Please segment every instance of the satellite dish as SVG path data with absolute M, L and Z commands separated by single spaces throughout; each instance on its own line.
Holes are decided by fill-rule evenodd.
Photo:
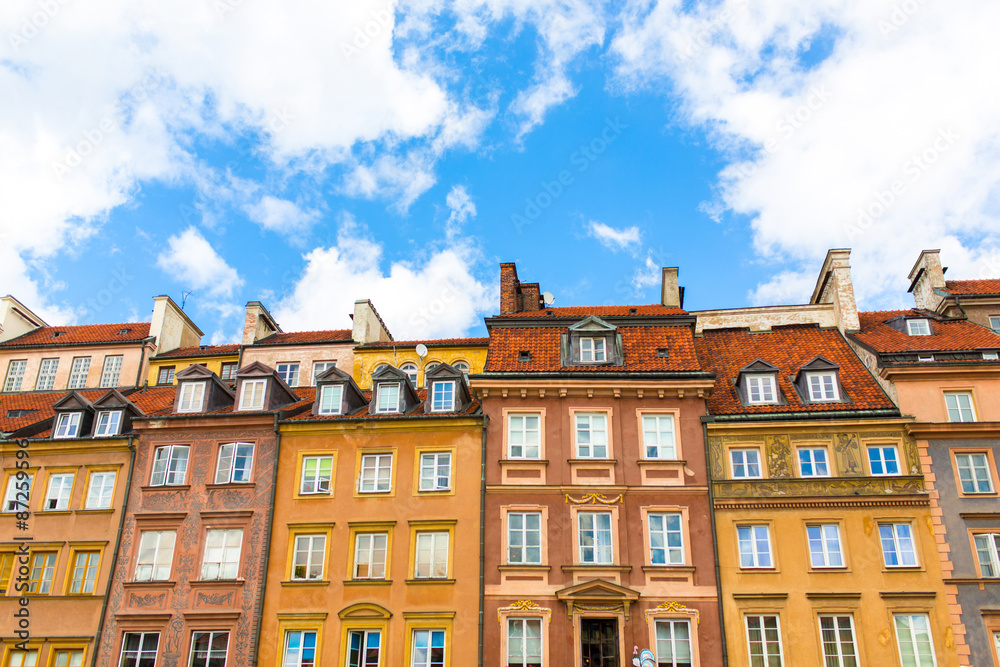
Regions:
M 415 350 L 419 357 L 422 358 L 428 355 L 428 349 L 425 345 L 421 343 L 416 346 Z
M 542 294 L 543 303 L 546 305 L 552 305 L 554 302 L 554 295 L 550 292 L 546 292 Z

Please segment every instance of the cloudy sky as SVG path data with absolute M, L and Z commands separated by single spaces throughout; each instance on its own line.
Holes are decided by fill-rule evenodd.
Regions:
M 482 333 L 482 317 L 496 311 L 499 261 L 516 261 L 522 280 L 539 281 L 559 305 L 657 302 L 659 266 L 679 266 L 688 309 L 804 301 L 827 248 L 851 247 L 856 290 L 863 309 L 907 304 L 905 276 L 921 248 L 940 248 L 951 277 L 1000 276 L 1000 39 L 1000 4 L 993 0 L 764 0 L 591 2 L 584 0 L 335 1 L 321 0 L 4 0 L 0 16 L 0 294 L 12 293 L 53 324 L 147 320 L 157 293 L 181 301 L 212 343 L 237 340 L 246 301 L 262 300 L 286 330 L 347 327 L 354 299 L 371 298 L 398 338 Z

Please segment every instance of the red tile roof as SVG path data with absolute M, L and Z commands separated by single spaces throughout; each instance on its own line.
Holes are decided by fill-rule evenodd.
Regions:
M 489 337 L 479 337 L 477 338 L 459 338 L 403 341 L 389 341 L 369 343 L 358 347 L 361 349 L 373 348 L 414 347 L 419 344 L 423 344 L 430 348 L 437 347 L 462 346 L 484 346 L 489 344 Z
M 617 331 L 622 335 L 624 366 L 597 366 L 593 365 L 563 366 L 561 356 L 561 336 L 569 331 L 567 327 L 494 327 L 491 331 L 489 350 L 484 372 L 530 373 L 534 372 L 599 373 L 650 372 L 698 372 L 702 370 L 697 358 L 691 328 L 675 326 L 644 326 L 640 327 L 619 327 Z M 531 354 L 531 361 L 519 361 L 521 350 Z M 667 357 L 660 357 L 657 352 L 661 348 L 667 349 Z
M 150 323 L 119 323 L 112 324 L 42 327 L 0 344 L 0 349 L 8 348 L 62 346 L 107 343 L 138 343 L 149 336 Z M 126 334 L 119 333 L 123 330 L 128 330 Z
M 56 392 L 32 393 L 0 394 L 0 432 L 8 433 L 55 416 L 53 405 L 70 392 L 64 391 Z M 109 389 L 79 391 L 79 393 L 91 403 L 107 393 Z M 32 410 L 33 412 L 21 417 L 6 417 L 13 410 Z
M 945 290 L 951 294 L 956 295 L 1000 295 L 1000 279 L 982 279 L 980 280 L 960 280 L 946 281 L 945 286 Z
M 872 311 L 859 313 L 861 328 L 860 332 L 852 335 L 855 340 L 880 353 L 896 353 L 926 351 L 955 351 L 989 349 L 1000 349 L 1000 335 L 994 333 L 990 330 L 966 320 L 936 320 L 926 312 L 912 309 L 896 311 Z M 932 336 L 911 336 L 889 326 L 884 322 L 900 316 L 913 317 L 924 317 L 931 320 Z
M 837 330 L 820 328 L 814 324 L 774 327 L 770 332 L 751 333 L 746 328 L 707 330 L 696 341 L 698 355 L 706 369 L 717 375 L 715 390 L 708 400 L 709 413 L 719 415 L 870 410 L 893 410 L 894 405 Z M 843 390 L 850 402 L 803 403 L 791 381 L 800 368 L 818 355 L 840 366 L 839 376 Z M 735 386 L 740 369 L 759 358 L 779 368 L 778 385 L 787 404 L 743 406 Z
M 238 355 L 240 347 L 240 344 L 230 344 L 228 345 L 211 345 L 195 347 L 188 347 L 175 349 L 170 351 L 155 355 L 152 359 L 195 357 L 209 356 Z
M 479 410 L 480 402 L 475 397 L 467 408 L 459 412 L 441 412 L 425 413 L 422 406 L 427 397 L 427 389 L 418 389 L 417 394 L 419 401 L 418 407 L 409 413 L 403 414 L 388 413 L 370 414 L 367 409 L 348 415 L 313 415 L 311 411 L 305 411 L 290 418 L 289 421 L 296 421 L 316 419 L 329 420 L 359 419 L 359 418 L 376 420 L 383 419 L 398 419 L 403 418 L 410 419 L 433 418 L 463 416 L 474 414 Z M 307 401 L 311 404 L 315 399 L 315 388 L 313 387 Z M 363 390 L 366 399 L 370 402 L 372 397 L 372 390 Z M 306 393 L 301 391 L 300 396 Z
M 548 316 L 563 317 L 584 317 L 588 316 L 605 317 L 626 317 L 631 316 L 638 317 L 660 315 L 682 315 L 689 314 L 685 310 L 677 308 L 667 308 L 658 303 L 649 305 L 625 305 L 603 306 L 565 307 L 549 307 L 539 310 L 510 313 L 497 315 L 497 317 L 544 317 Z
M 288 345 L 352 341 L 352 329 L 342 329 L 340 330 L 331 330 L 276 333 L 255 342 L 253 346 Z
M 133 404 L 146 415 L 168 414 L 173 409 L 176 389 L 175 385 L 165 385 L 145 388 L 132 393 L 128 397 Z

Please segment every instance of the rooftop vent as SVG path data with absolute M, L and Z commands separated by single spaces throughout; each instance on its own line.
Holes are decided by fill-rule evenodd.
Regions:
M 519 351 L 519 362 L 527 362 L 531 361 L 531 353 L 528 351 Z
M 629 315 L 637 315 L 638 313 L 638 309 L 636 308 L 630 308 L 629 311 Z
M 669 350 L 668 348 L 664 348 L 660 347 L 662 348 L 657 348 L 656 355 L 657 353 L 657 357 L 666 358 L 669 356 Z
M 61 331 L 58 331 L 54 332 L 52 337 L 55 338 L 56 338 L 64 334 L 66 332 Z
M 125 335 L 131 332 L 131 328 L 124 328 L 119 331 L 119 335 Z

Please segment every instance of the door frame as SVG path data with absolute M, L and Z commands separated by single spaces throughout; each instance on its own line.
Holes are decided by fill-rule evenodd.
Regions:
M 625 638 L 625 611 L 581 610 L 578 605 L 577 610 L 573 615 L 574 657 L 574 666 L 582 667 L 582 619 L 607 620 L 613 620 L 617 623 L 618 637 L 619 667 L 626 667 Z

